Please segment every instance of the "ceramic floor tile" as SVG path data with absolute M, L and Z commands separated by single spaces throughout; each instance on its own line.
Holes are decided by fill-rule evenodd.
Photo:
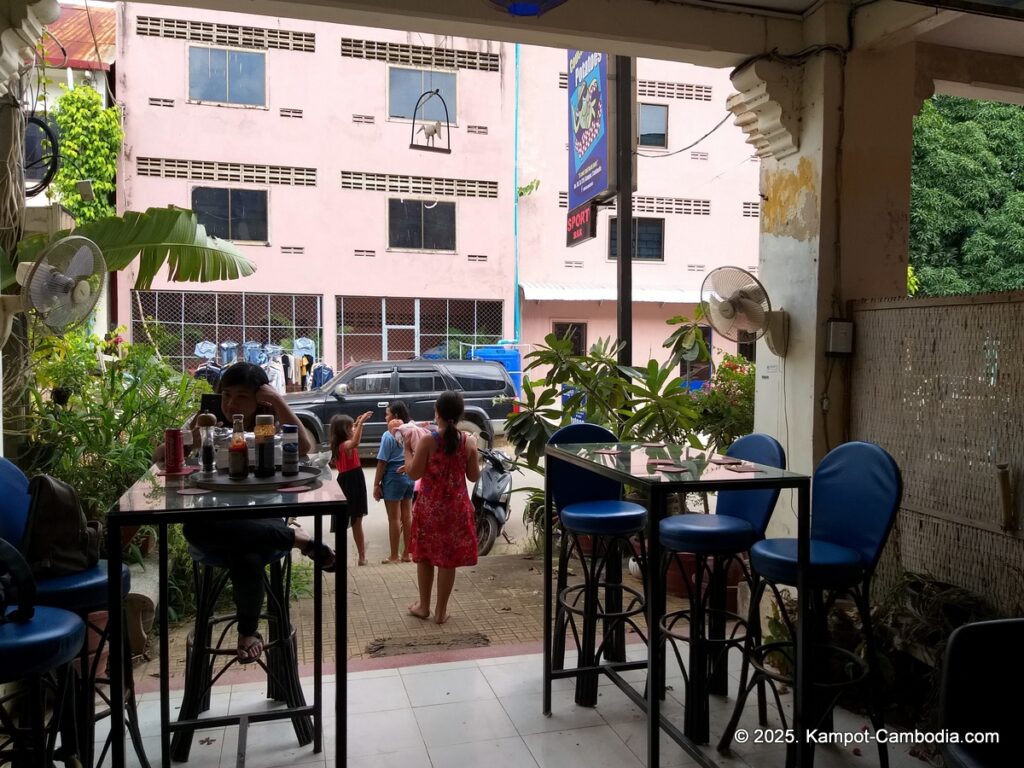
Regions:
M 647 736 L 647 725 L 646 721 L 642 720 L 611 724 L 611 727 L 633 753 L 641 762 L 646 763 Z M 683 750 L 673 739 L 663 732 L 660 738 L 660 758 L 659 763 L 662 768 L 690 767 L 699 765 L 692 756 Z
M 462 702 L 415 708 L 413 711 L 428 749 L 439 746 L 505 738 L 518 735 L 515 727 L 498 700 Z
M 350 681 L 388 677 L 396 677 L 400 676 L 399 668 L 390 668 L 386 669 L 368 670 L 357 672 L 349 673 L 346 678 Z
M 347 731 L 348 737 L 348 755 L 353 758 L 372 755 L 402 752 L 424 748 L 424 741 L 412 709 L 385 712 L 367 713 L 349 715 Z
M 476 668 L 478 664 L 476 660 L 469 659 L 456 661 L 405 667 L 399 668 L 399 674 L 404 677 L 412 675 L 427 674 L 451 670 Z
M 494 694 L 481 670 L 475 667 L 426 672 L 421 674 L 402 675 L 409 699 L 413 707 L 427 706 L 444 703 L 494 699 Z
M 520 735 L 563 730 L 569 730 L 606 724 L 599 712 L 594 708 L 576 706 L 574 699 L 574 691 L 553 691 L 551 716 L 545 716 L 542 712 L 542 698 L 536 693 L 524 693 L 501 697 L 499 700 Z
M 447 745 L 430 748 L 429 753 L 433 765 L 445 768 L 479 768 L 483 766 L 490 768 L 537 768 L 537 764 L 520 736 L 506 739 L 473 742 L 468 744 Z
M 646 719 L 646 713 L 639 707 L 619 689 L 615 686 L 603 686 L 598 688 L 598 697 L 596 709 L 607 723 L 618 723 Z M 661 713 L 671 717 L 682 716 L 683 706 L 669 695 L 661 703 Z M 644 692 L 640 688 L 639 693 Z
M 540 661 L 517 662 L 483 667 L 480 670 L 487 680 L 496 696 L 501 697 L 517 694 L 534 693 L 540 694 L 543 689 L 543 670 Z M 571 690 L 575 685 L 573 680 L 569 679 L 552 680 L 552 691 L 558 691 Z
M 350 753 L 345 762 L 346 768 L 432 768 L 432 764 L 425 746 L 414 749 L 384 754 L 354 756 Z
M 326 750 L 318 754 L 313 752 L 312 744 L 300 746 L 290 721 L 251 723 L 247 730 L 245 768 L 278 768 L 278 766 L 324 766 L 327 756 Z M 238 743 L 238 728 L 227 728 L 225 732 L 221 762 L 221 766 L 234 766 Z
M 403 708 L 409 708 L 411 704 L 401 677 L 391 677 L 355 680 L 348 683 L 348 710 L 350 714 L 381 711 Z M 334 687 L 327 694 L 325 685 L 325 704 L 330 703 L 330 707 L 333 708 Z
M 526 735 L 523 739 L 540 768 L 642 768 L 642 764 L 609 725 L 595 727 Z

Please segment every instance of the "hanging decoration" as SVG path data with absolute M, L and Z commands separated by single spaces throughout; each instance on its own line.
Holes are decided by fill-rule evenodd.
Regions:
M 439 89 L 423 92 L 418 99 L 414 110 L 411 128 L 410 149 L 450 154 L 451 150 L 450 139 L 450 118 L 447 105 Z M 444 110 L 445 119 L 443 123 L 439 120 L 430 121 L 422 119 L 421 110 L 433 98 L 439 99 Z M 439 136 L 447 142 L 446 146 L 436 146 Z M 422 136 L 422 144 L 418 142 Z

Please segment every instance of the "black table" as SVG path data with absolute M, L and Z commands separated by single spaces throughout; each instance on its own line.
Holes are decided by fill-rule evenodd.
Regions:
M 710 461 L 703 452 L 677 445 L 621 443 L 617 444 L 575 444 L 547 445 L 545 453 L 549 460 L 555 458 L 642 490 L 651 501 L 647 521 L 647 567 L 648 681 L 646 699 L 621 677 L 619 671 L 629 665 L 608 664 L 600 669 L 648 715 L 648 766 L 659 766 L 659 726 L 701 765 L 712 768 L 716 765 L 702 752 L 693 737 L 707 717 L 702 709 L 706 700 L 706 676 L 697 672 L 705 668 L 706 659 L 699 656 L 695 643 L 689 643 L 689 682 L 686 695 L 686 726 L 683 732 L 660 714 L 660 702 L 664 669 L 660 620 L 665 611 L 665 587 L 659 566 L 662 556 L 658 524 L 665 515 L 668 494 L 727 490 L 796 489 L 798 509 L 798 617 L 805 616 L 805 565 L 809 560 L 810 476 L 755 464 L 756 472 L 736 472 Z M 810 699 L 805 671 L 810 669 L 812 649 L 809 622 L 798 620 L 794 682 L 794 710 L 792 726 L 796 741 L 796 765 L 802 768 L 813 765 L 813 745 L 808 743 L 801 724 Z M 545 484 L 545 559 L 544 672 L 543 713 L 551 713 L 551 679 L 574 675 L 577 670 L 551 671 L 553 631 L 552 536 L 551 493 Z M 649 462 L 653 459 L 670 459 L 689 468 L 687 473 L 658 472 Z
M 147 524 L 159 527 L 159 583 L 161 731 L 162 767 L 171 768 L 170 745 L 171 732 L 185 727 L 206 728 L 239 724 L 239 759 L 244 761 L 245 729 L 252 722 L 312 715 L 314 724 L 313 752 L 322 752 L 323 737 L 322 665 L 323 647 L 321 567 L 317 563 L 314 578 L 314 704 L 299 708 L 283 708 L 258 713 L 204 718 L 200 720 L 171 722 L 169 693 L 168 604 L 168 564 L 167 525 L 197 520 L 220 520 L 314 516 L 314 541 L 323 541 L 323 516 L 346 513 L 347 502 L 327 467 L 323 469 L 319 486 L 300 493 L 212 491 L 195 496 L 177 492 L 191 487 L 187 478 L 158 476 L 155 466 L 122 495 L 107 514 L 110 691 L 112 766 L 125 765 L 123 677 L 125 667 L 122 656 L 121 528 Z M 337 754 L 345 756 L 346 698 L 345 651 L 346 647 L 345 536 L 339 534 L 335 580 L 335 636 L 337 685 L 335 701 Z

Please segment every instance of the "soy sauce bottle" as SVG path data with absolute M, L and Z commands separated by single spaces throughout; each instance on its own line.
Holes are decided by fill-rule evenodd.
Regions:
M 275 428 L 273 415 L 257 415 L 254 432 L 256 457 L 255 477 L 262 478 L 275 476 L 274 445 Z

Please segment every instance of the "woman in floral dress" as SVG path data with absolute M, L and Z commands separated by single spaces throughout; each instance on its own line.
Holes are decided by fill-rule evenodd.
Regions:
M 473 436 L 460 432 L 456 427 L 463 414 L 464 404 L 462 394 L 446 390 L 435 403 L 437 430 L 431 433 L 431 437 L 420 440 L 406 473 L 414 480 L 423 479 L 413 512 L 410 553 L 417 566 L 419 600 L 409 605 L 409 614 L 422 619 L 429 618 L 432 587 L 437 569 L 437 593 L 433 621 L 442 625 L 449 617 L 446 607 L 454 585 L 456 567 L 477 564 L 477 541 L 474 511 L 465 481 L 476 482 L 480 473 L 477 445 Z

